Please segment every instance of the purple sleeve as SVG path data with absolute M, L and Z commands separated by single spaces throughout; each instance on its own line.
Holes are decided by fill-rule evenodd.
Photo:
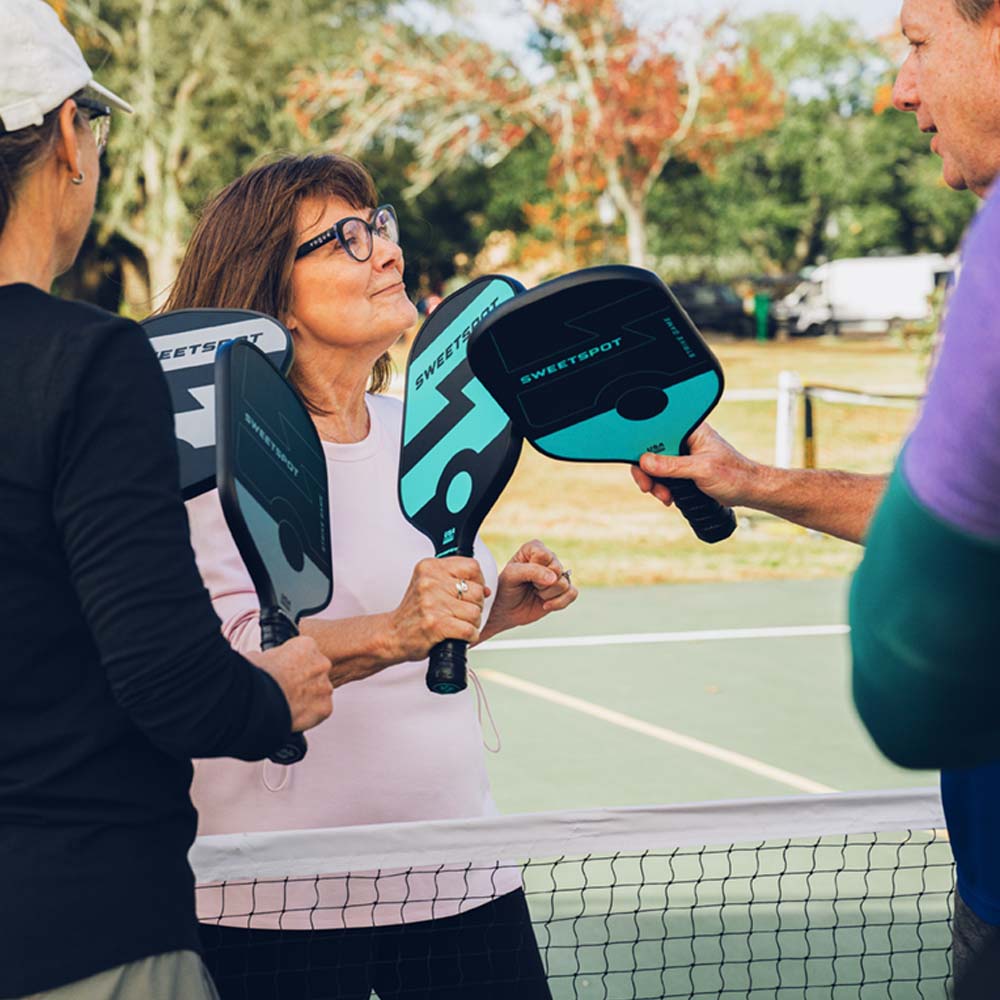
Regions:
M 903 469 L 912 491 L 925 506 L 952 525 L 984 539 L 1000 540 L 1000 196 L 1000 190 L 987 201 L 972 225 L 964 246 L 962 270 L 945 317 L 943 345 L 920 418 L 911 436 L 903 456 Z

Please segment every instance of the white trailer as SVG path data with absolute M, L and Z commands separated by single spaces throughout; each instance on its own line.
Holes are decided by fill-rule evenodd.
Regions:
M 778 320 L 787 324 L 791 332 L 808 334 L 849 332 L 872 333 L 885 332 L 905 322 L 926 319 L 931 315 L 931 297 L 936 287 L 947 278 L 953 268 L 951 260 L 937 253 L 906 256 L 849 258 L 830 261 L 817 267 L 787 296 L 775 305 L 775 313 Z

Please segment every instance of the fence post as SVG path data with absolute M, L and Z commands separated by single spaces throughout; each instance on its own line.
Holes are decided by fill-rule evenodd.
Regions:
M 775 452 L 775 465 L 780 468 L 791 468 L 794 459 L 797 401 L 802 389 L 801 379 L 796 372 L 786 370 L 779 374 L 778 389 Z

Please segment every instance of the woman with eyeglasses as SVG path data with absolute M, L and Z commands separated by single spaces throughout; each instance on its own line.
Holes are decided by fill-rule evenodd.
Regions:
M 128 103 L 96 83 L 74 40 L 44 0 L 3 0 L 0 12 L 0 545 L 0 601 L 5 617 L 0 688 L 0 996 L 85 1000 L 210 1000 L 217 997 L 202 960 L 188 853 L 197 825 L 190 798 L 191 758 L 227 753 L 257 761 L 285 743 L 290 728 L 307 728 L 330 713 L 329 663 L 308 638 L 253 658 L 259 667 L 236 654 L 222 638 L 194 562 L 178 488 L 177 457 L 169 395 L 152 347 L 139 325 L 88 305 L 60 300 L 49 294 L 53 279 L 71 267 L 91 220 L 112 108 L 129 112 Z M 290 680 L 307 696 L 285 698 Z
M 379 204 L 372 178 L 357 161 L 333 154 L 284 158 L 255 169 L 228 186 L 206 207 L 188 248 L 167 307 L 235 307 L 259 310 L 282 319 L 294 338 L 295 359 L 290 376 L 313 415 L 328 462 L 335 585 L 330 608 L 301 625 L 332 661 L 337 698 L 336 722 L 311 732 L 309 756 L 292 768 L 199 761 L 193 788 L 203 834 L 330 827 L 494 815 L 475 694 L 435 695 L 425 688 L 426 658 L 431 647 L 448 636 L 475 642 L 569 606 L 578 594 L 556 556 L 539 541 L 525 543 L 500 573 L 489 551 L 477 541 L 474 558 L 434 558 L 431 544 L 404 520 L 396 498 L 402 403 L 384 394 L 390 375 L 389 347 L 414 324 L 417 314 L 405 291 L 398 222 L 392 206 Z M 519 878 L 515 873 L 456 870 L 373 880 L 361 873 L 351 878 L 233 892 L 198 891 L 207 959 L 224 998 L 368 998 L 373 988 L 381 999 L 488 1000 L 550 997 Z M 192 538 L 200 568 L 230 643 L 247 651 L 259 644 L 256 592 L 227 532 L 215 492 L 188 502 Z

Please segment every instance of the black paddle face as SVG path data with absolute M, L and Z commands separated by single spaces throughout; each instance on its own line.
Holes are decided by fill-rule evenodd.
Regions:
M 415 338 L 408 358 L 399 480 L 399 501 L 405 518 L 433 542 L 436 556 L 472 554 L 475 534 L 511 476 L 520 453 L 521 436 L 513 431 L 507 415 L 475 377 L 469 367 L 466 350 L 471 332 L 496 309 L 523 291 L 521 284 L 502 275 L 481 277 L 448 297 L 432 313 Z
M 716 405 L 723 392 L 722 368 L 681 307 L 656 275 L 636 267 L 612 266 L 582 270 L 545 283 L 495 311 L 472 334 L 468 357 L 475 373 L 510 416 L 517 430 L 542 452 L 556 458 L 574 461 L 618 461 L 636 463 L 644 452 L 680 455 L 688 435 Z M 728 537 L 736 527 L 734 515 L 685 480 L 667 481 L 681 509 L 700 538 L 712 542 Z
M 276 320 L 253 311 L 234 309 L 184 309 L 152 317 L 142 323 L 156 352 L 168 384 L 175 416 L 175 427 L 180 465 L 181 491 L 185 500 L 214 489 L 216 472 L 215 440 L 216 432 L 214 376 L 216 354 L 223 345 L 232 340 L 246 339 L 265 352 L 282 373 L 288 371 L 292 358 L 292 342 L 287 330 Z
M 564 460 L 635 462 L 645 451 L 677 455 L 687 435 L 714 407 L 723 392 L 723 375 L 717 360 L 664 285 L 654 274 L 637 268 L 613 266 L 588 269 L 545 283 L 498 310 L 475 332 L 469 354 L 474 371 L 511 416 L 519 430 L 542 452 Z
M 216 360 L 218 472 L 220 498 L 227 522 L 251 575 L 261 603 L 262 620 L 272 611 L 280 611 L 292 622 L 326 607 L 332 595 L 331 541 L 329 531 L 329 506 L 326 461 L 316 430 L 297 394 L 263 353 L 244 339 L 223 346 Z

